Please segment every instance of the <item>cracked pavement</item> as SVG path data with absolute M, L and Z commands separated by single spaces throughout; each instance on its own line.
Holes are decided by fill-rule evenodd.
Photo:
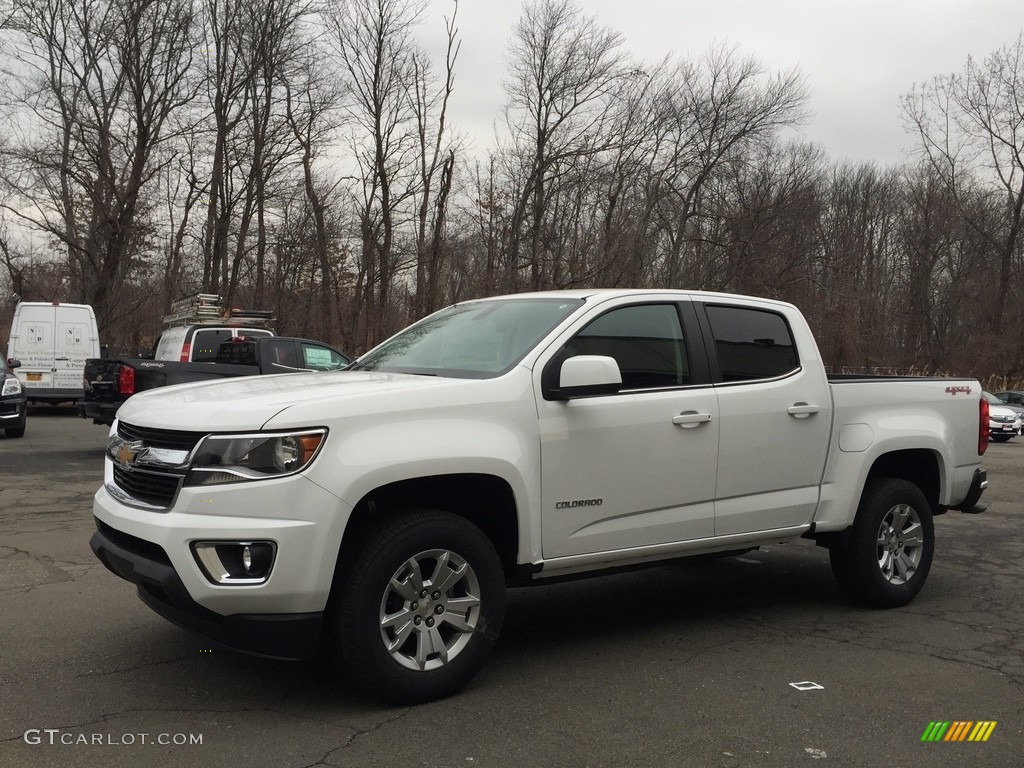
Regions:
M 911 606 L 891 611 L 857 609 L 844 602 L 830 572 L 826 551 L 806 542 L 775 546 L 727 560 L 689 563 L 511 592 L 503 637 L 484 672 L 458 697 L 414 708 L 380 708 L 338 682 L 322 663 L 278 663 L 224 652 L 157 617 L 138 600 L 132 587 L 106 571 L 90 553 L 91 497 L 101 480 L 105 429 L 79 418 L 66 408 L 32 408 L 25 438 L 0 442 L 0 766 L 184 766 L 300 768 L 306 766 L 788 766 L 820 760 L 832 766 L 1018 766 L 1024 744 L 1024 619 L 1021 501 L 1024 497 L 1024 438 L 991 447 L 985 461 L 990 473 L 989 511 L 977 517 L 951 512 L 936 519 L 937 551 L 929 582 Z M 934 720 L 993 720 L 999 723 L 986 743 L 920 743 L 921 734 Z M 155 744 L 159 736 L 201 738 L 202 744 Z M 789 684 L 812 681 L 823 688 L 800 693 Z

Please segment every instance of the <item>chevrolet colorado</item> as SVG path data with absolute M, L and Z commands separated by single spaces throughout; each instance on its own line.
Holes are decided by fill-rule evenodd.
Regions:
M 989 440 L 987 405 L 974 379 L 828 377 L 806 320 L 793 305 L 772 300 L 688 291 L 578 290 L 467 301 L 431 315 L 365 354 L 348 370 L 311 376 L 264 376 L 141 392 L 122 406 L 108 440 L 104 482 L 95 497 L 93 551 L 112 572 L 134 583 L 142 600 L 162 616 L 230 647 L 277 658 L 301 658 L 325 649 L 352 681 L 385 702 L 415 703 L 454 694 L 475 675 L 499 636 L 507 587 L 696 555 L 727 553 L 805 536 L 828 548 L 835 577 L 852 600 L 882 609 L 907 604 L 925 584 L 935 549 L 933 518 L 952 508 L 974 513 L 987 480 L 980 461 Z

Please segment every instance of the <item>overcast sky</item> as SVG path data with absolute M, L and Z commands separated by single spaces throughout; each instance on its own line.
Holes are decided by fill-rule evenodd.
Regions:
M 772 72 L 799 68 L 809 88 L 812 120 L 803 130 L 804 138 L 822 144 L 833 161 L 899 163 L 910 142 L 900 120 L 899 99 L 916 82 L 928 81 L 936 75 L 961 71 L 969 54 L 980 60 L 999 48 L 1014 42 L 1024 27 L 1024 2 L 1017 0 L 755 0 L 581 0 L 587 13 L 623 35 L 625 49 L 635 58 L 654 63 L 670 52 L 696 59 L 717 42 L 736 47 L 741 55 L 753 56 Z M 522 0 L 460 0 L 458 22 L 462 44 L 451 118 L 480 151 L 493 144 L 494 126 L 500 123 L 508 39 L 521 13 Z M 434 50 L 442 41 L 443 15 L 451 13 L 452 0 L 433 0 L 422 31 L 424 41 Z

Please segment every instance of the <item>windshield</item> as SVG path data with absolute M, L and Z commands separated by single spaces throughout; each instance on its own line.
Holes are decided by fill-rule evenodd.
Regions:
M 349 370 L 386 371 L 463 378 L 488 378 L 508 372 L 553 328 L 582 304 L 581 299 L 549 298 L 526 298 L 472 302 L 453 306 L 431 315 L 371 351 L 357 361 Z

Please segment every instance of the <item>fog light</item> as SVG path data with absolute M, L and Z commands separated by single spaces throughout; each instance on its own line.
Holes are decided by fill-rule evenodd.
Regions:
M 253 542 L 200 541 L 191 543 L 195 559 L 208 579 L 215 584 L 230 585 L 247 585 L 262 584 L 269 578 L 276 556 L 276 543 L 267 541 Z

